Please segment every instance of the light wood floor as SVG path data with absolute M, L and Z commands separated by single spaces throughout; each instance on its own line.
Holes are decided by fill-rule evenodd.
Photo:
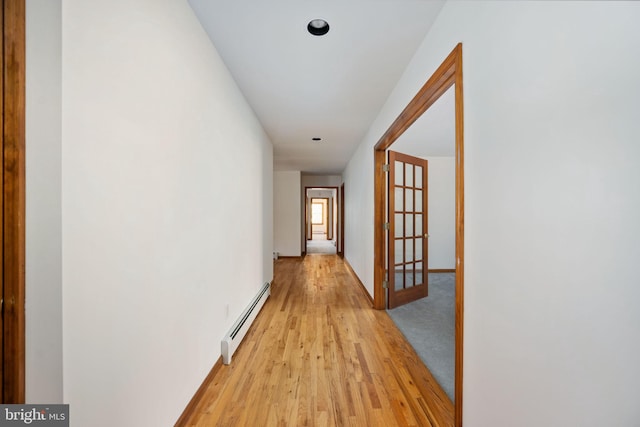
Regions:
M 385 312 L 373 310 L 361 287 L 338 256 L 311 255 L 301 259 L 281 259 L 276 261 L 272 293 L 235 355 L 231 365 L 220 367 L 186 425 L 193 426 L 453 426 L 453 405 Z

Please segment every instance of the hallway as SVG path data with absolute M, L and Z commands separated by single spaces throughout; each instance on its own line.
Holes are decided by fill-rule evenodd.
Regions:
M 306 247 L 306 254 L 337 254 L 337 249 L 333 241 L 327 240 L 322 240 L 319 239 L 315 240 L 307 240 Z
M 301 259 L 281 259 L 276 261 L 272 294 L 236 353 L 230 366 L 221 366 L 186 425 L 193 426 L 264 426 L 341 425 L 366 426 L 452 426 L 452 404 L 391 320 L 386 312 L 373 310 L 359 285 L 342 260 L 336 256 L 308 256 Z

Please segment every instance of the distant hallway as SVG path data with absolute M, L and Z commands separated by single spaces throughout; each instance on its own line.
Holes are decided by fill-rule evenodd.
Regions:
M 328 240 L 324 239 L 324 240 L 320 239 L 316 239 L 314 234 L 314 240 L 307 240 L 307 254 L 337 254 L 337 249 L 333 241 Z
M 272 293 L 234 357 L 231 366 L 220 366 L 186 426 L 321 426 L 330 425 L 373 426 L 453 426 L 453 405 L 386 313 L 372 309 L 363 289 L 338 255 L 276 260 Z

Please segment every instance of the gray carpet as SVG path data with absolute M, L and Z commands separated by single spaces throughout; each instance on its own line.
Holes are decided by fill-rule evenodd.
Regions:
M 334 246 L 332 241 L 324 240 L 307 240 L 307 254 L 337 254 L 336 246 Z
M 397 308 L 388 311 L 390 316 L 450 398 L 454 400 L 455 350 L 455 273 L 429 273 L 429 296 Z

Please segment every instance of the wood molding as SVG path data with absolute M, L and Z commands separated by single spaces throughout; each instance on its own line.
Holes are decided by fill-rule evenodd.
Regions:
M 327 198 L 327 213 L 326 217 L 327 223 L 327 240 L 333 240 L 334 234 L 334 224 L 336 223 L 335 218 L 335 213 L 333 209 L 333 201 L 334 197 Z
M 386 211 L 386 196 L 385 192 L 386 174 L 383 170 L 386 151 L 399 136 L 410 126 L 443 94 L 451 87 L 455 85 L 455 123 L 456 193 L 455 225 L 456 235 L 456 295 L 455 310 L 456 314 L 455 329 L 455 381 L 454 418 L 456 427 L 462 427 L 463 342 L 464 308 L 464 145 L 462 45 L 460 42 L 452 51 L 381 137 L 374 148 L 374 308 L 384 310 L 386 305 L 386 297 L 382 282 L 385 274 L 386 239 L 383 227 Z
M 352 267 L 346 259 L 347 258 L 343 258 L 343 261 L 347 269 L 355 280 L 359 285 L 363 293 L 364 294 L 371 305 L 371 307 L 374 307 L 374 301 L 373 299 L 360 279 Z
M 456 271 L 456 305 L 455 344 L 456 348 L 455 355 L 455 427 L 462 427 L 463 411 L 463 337 L 464 315 L 464 143 L 463 75 L 462 56 L 462 45 L 458 44 L 454 51 L 455 57 L 455 96 L 456 174 Z
M 386 241 L 383 228 L 386 207 L 385 198 L 385 192 L 386 176 L 382 167 L 385 162 L 385 149 L 375 149 L 374 154 L 374 222 L 374 309 L 384 310 L 386 307 L 386 294 L 383 285 L 385 274 Z
M 211 385 L 216 375 L 220 370 L 223 364 L 221 355 L 213 366 L 209 373 L 200 386 L 192 398 L 175 424 L 174 427 L 180 427 L 187 426 L 190 419 L 192 419 L 197 412 L 199 404 L 202 402 L 204 394 Z
M 339 226 L 339 240 L 338 255 L 344 258 L 345 250 L 344 252 L 344 248 L 345 216 L 345 206 L 344 188 L 345 186 L 343 182 L 338 193 L 340 193 L 339 200 L 339 210 L 340 216 L 339 221 L 340 219 Z
M 25 402 L 25 0 L 3 0 L 2 5 L 2 45 L 3 49 L 2 60 L 2 127 L 1 138 L 3 166 L 2 193 L 3 202 L 2 209 L 2 297 L 4 301 L 2 325 L 3 336 L 2 361 L 2 403 L 11 403 L 16 404 Z
M 428 273 L 454 273 L 457 271 L 454 269 L 428 269 Z M 423 273 L 423 270 L 411 270 L 412 272 L 417 273 Z M 401 273 L 405 271 L 400 269 L 395 269 L 396 274 L 397 273 Z

